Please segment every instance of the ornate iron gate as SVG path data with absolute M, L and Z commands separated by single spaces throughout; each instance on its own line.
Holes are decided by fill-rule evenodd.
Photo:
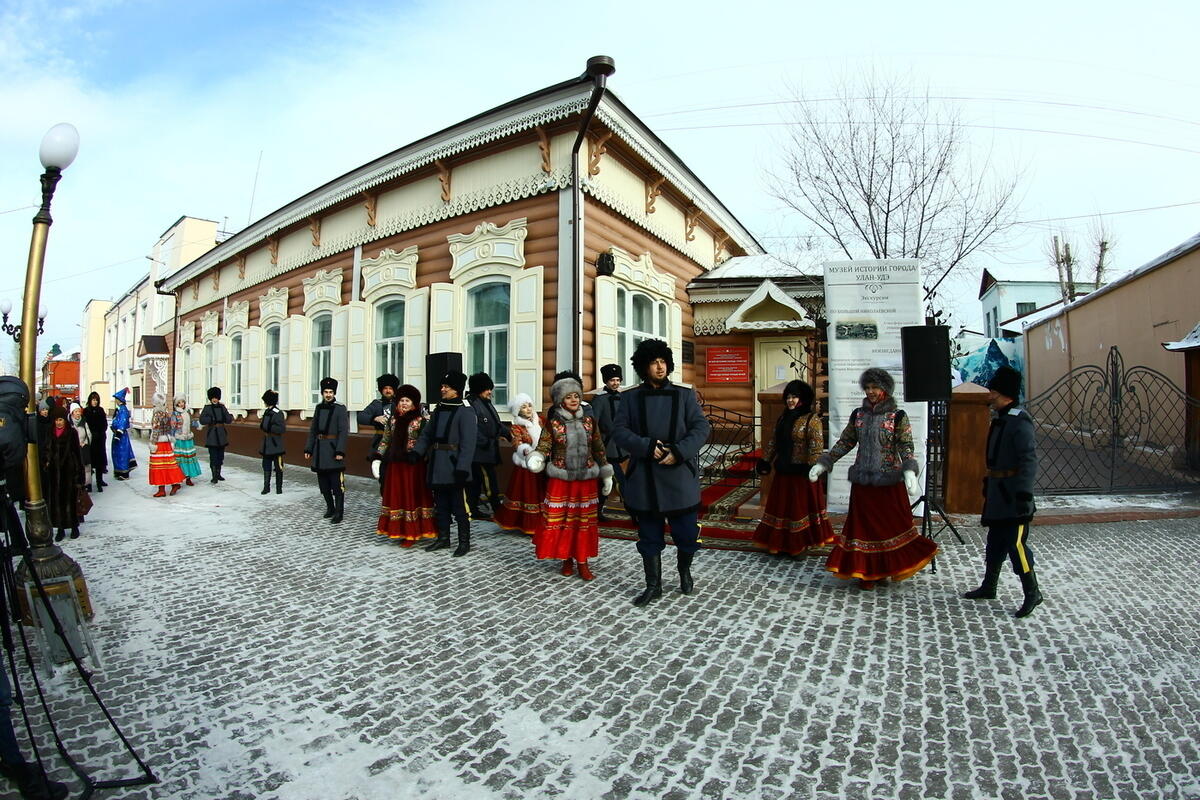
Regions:
M 758 418 L 710 404 L 702 404 L 702 410 L 711 425 L 711 432 L 700 454 L 700 483 L 706 508 L 704 515 L 706 519 L 732 519 L 739 507 L 758 491 L 761 482 L 754 466 Z
M 1027 402 L 1026 407 L 1036 421 L 1039 462 L 1037 491 L 1054 494 L 1171 490 L 1200 486 L 1200 465 L 1196 460 L 1196 431 L 1188 429 L 1187 419 L 1200 408 L 1200 400 L 1188 396 L 1166 376 L 1153 369 L 1137 365 L 1126 370 L 1117 346 L 1110 349 L 1105 367 L 1091 365 L 1075 368 L 1046 390 Z

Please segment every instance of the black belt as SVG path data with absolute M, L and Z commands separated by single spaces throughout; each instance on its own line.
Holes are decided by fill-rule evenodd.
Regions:
M 995 470 L 989 469 L 987 477 L 1000 479 L 1001 478 L 1006 478 L 1015 477 L 1018 473 L 1018 469 L 1000 470 Z
M 437 450 L 448 451 L 455 451 L 459 448 L 456 444 L 444 443 L 437 443 L 433 445 L 433 449 Z

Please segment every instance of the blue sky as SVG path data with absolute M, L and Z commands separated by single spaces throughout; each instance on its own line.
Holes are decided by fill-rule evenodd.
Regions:
M 765 174 L 776 165 L 788 100 L 795 90 L 819 97 L 848 73 L 871 69 L 904 76 L 958 108 L 971 133 L 973 147 L 1003 172 L 1022 172 L 1020 225 L 1004 250 L 978 258 L 955 291 L 964 320 L 977 320 L 977 271 L 1049 274 L 1043 249 L 1054 231 L 1082 237 L 1095 213 L 1190 204 L 1106 218 L 1116 239 L 1115 272 L 1130 270 L 1198 231 L 1200 219 L 1200 85 L 1192 55 L 1200 4 L 1098 2 L 1079 14 L 1077 4 L 1053 0 L 982 7 L 946 2 L 832 4 L 740 2 L 561 4 L 517 3 L 185 3 L 109 0 L 53 4 L 6 0 L 0 6 L 0 242 L 15 269 L 0 271 L 0 297 L 19 302 L 32 206 L 37 200 L 37 144 L 51 124 L 70 120 L 81 130 L 81 152 L 56 194 L 43 297 L 52 318 L 42 344 L 78 345 L 79 317 L 88 298 L 116 298 L 145 272 L 145 256 L 160 233 L 182 214 L 217 220 L 235 230 L 339 174 L 451 123 L 581 72 L 587 57 L 602 52 L 617 59 L 610 87 L 666 141 L 768 247 L 784 250 L 800 226 L 767 191 Z

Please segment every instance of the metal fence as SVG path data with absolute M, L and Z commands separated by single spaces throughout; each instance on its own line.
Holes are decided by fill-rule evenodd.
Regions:
M 1126 369 L 1117 346 L 1111 347 L 1105 366 L 1087 365 L 1072 370 L 1025 405 L 1036 422 L 1039 462 L 1037 491 L 1054 494 L 1176 490 L 1200 487 L 1200 464 L 1196 463 L 1196 442 L 1189 443 L 1188 417 L 1200 408 L 1200 399 L 1190 397 L 1164 374 L 1142 365 Z

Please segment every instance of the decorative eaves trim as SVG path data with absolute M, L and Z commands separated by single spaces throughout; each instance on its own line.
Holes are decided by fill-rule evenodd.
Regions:
M 734 310 L 725 324 L 730 330 L 743 329 L 760 329 L 764 327 L 813 327 L 815 323 L 809 319 L 806 310 L 769 279 L 764 279 L 762 283 Z M 797 315 L 798 319 L 766 322 L 744 320 L 744 316 L 767 299 L 769 299 L 790 310 Z

